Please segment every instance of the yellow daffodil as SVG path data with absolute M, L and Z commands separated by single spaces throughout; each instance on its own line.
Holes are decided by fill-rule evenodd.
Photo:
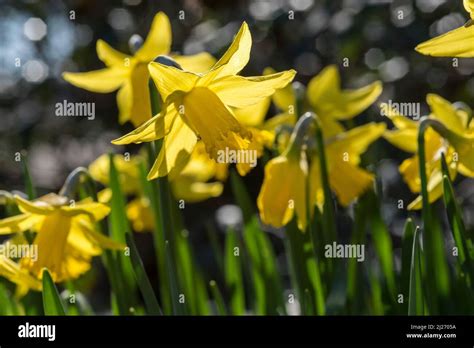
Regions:
M 212 197 L 217 197 L 221 195 L 223 191 L 223 184 L 220 182 L 207 182 L 216 177 L 219 165 L 219 164 L 210 159 L 205 150 L 205 145 L 200 141 L 199 141 L 193 151 L 187 164 L 181 172 L 175 178 L 171 176 L 171 187 L 175 197 L 191 203 L 202 201 Z
M 29 274 L 28 270 L 24 269 L 17 263 L 4 255 L 0 255 L 0 277 L 3 277 L 16 284 L 21 289 L 32 289 L 37 291 L 41 291 L 42 287 L 41 281 Z
M 431 128 L 426 129 L 424 138 L 425 142 L 426 173 L 428 180 L 427 186 L 428 190 L 429 202 L 435 202 L 443 193 L 442 181 L 443 177 L 441 169 L 441 154 L 444 152 L 452 180 L 458 172 L 466 176 L 474 177 L 474 142 L 469 140 L 474 136 L 474 125 L 469 125 L 468 115 L 464 110 L 456 109 L 451 103 L 436 94 L 429 94 L 426 101 L 432 110 L 429 118 L 439 121 L 454 136 L 450 137 L 442 136 L 436 131 Z M 402 162 L 399 168 L 404 180 L 412 192 L 417 193 L 421 192 L 421 180 L 419 174 L 419 162 L 417 140 L 420 123 L 391 111 L 388 116 L 392 121 L 396 128 L 385 133 L 384 137 L 395 146 L 414 155 Z M 418 196 L 408 207 L 408 209 L 421 209 L 422 205 L 421 196 Z
M 341 89 L 341 84 L 339 72 L 335 64 L 325 68 L 309 82 L 307 90 L 307 99 L 312 109 L 319 117 L 323 131 L 324 137 L 330 137 L 345 131 L 340 121 L 351 119 L 362 112 L 375 102 L 382 92 L 382 83 L 378 81 L 357 89 Z
M 0 234 L 14 234 L 30 230 L 36 232 L 33 244 L 37 249 L 37 257 L 34 258 L 30 255 L 23 257 L 19 263 L 19 267 L 37 279 L 41 279 L 43 268 L 47 268 L 55 282 L 60 282 L 78 277 L 90 269 L 92 257 L 101 254 L 103 249 L 111 249 L 122 250 L 125 246 L 95 231 L 94 223 L 101 220 L 109 214 L 110 209 L 105 205 L 87 199 L 76 203 L 70 202 L 66 197 L 53 194 L 48 194 L 33 201 L 29 201 L 18 196 L 14 197 L 21 214 L 0 220 Z M 4 263 L 2 267 L 10 267 Z M 17 274 L 22 276 L 23 272 Z
M 298 220 L 298 227 L 304 231 L 306 227 L 306 190 L 308 171 L 308 165 L 304 154 L 300 151 L 295 152 L 291 151 L 287 151 L 281 155 L 272 159 L 266 164 L 264 180 L 257 201 L 260 217 L 264 223 L 277 227 L 282 227 L 292 220 L 295 212 Z
M 324 198 L 320 172 L 319 161 L 317 154 L 312 154 L 309 170 L 305 153 L 295 145 L 298 137 L 297 131 L 293 133 L 288 149 L 280 156 L 268 162 L 265 168 L 265 175 L 261 190 L 257 200 L 261 218 L 264 223 L 278 227 L 282 227 L 291 220 L 295 211 L 297 216 L 298 226 L 301 230 L 305 230 L 307 217 L 306 210 L 306 186 L 309 182 L 309 193 L 308 202 L 312 208 L 316 204 L 321 210 Z M 373 184 L 373 174 L 359 167 L 360 157 L 366 150 L 368 146 L 382 135 L 386 125 L 371 123 L 336 135 L 325 140 L 325 149 L 327 160 L 327 168 L 330 187 L 335 193 L 341 205 L 346 206 L 368 189 Z
M 119 122 L 122 124 L 129 121 L 136 127 L 151 118 L 149 90 L 148 89 L 149 73 L 146 65 L 160 55 L 170 55 L 172 36 L 170 22 L 167 16 L 160 11 L 154 18 L 150 31 L 142 46 L 138 48 L 133 56 L 127 55 L 114 49 L 102 40 L 98 40 L 96 47 L 98 57 L 107 66 L 102 69 L 84 73 L 73 73 L 67 72 L 63 74 L 65 80 L 78 87 L 97 93 L 109 93 L 118 89 L 117 98 L 117 103 L 119 110 Z M 191 56 L 183 56 L 173 55 L 173 59 L 184 68 L 191 71 L 199 72 L 206 71 L 214 64 L 215 60 L 212 56 L 206 53 L 202 53 Z
M 327 161 L 327 168 L 330 187 L 334 191 L 339 202 L 343 206 L 347 206 L 367 190 L 373 184 L 374 176 L 373 174 L 359 167 L 360 160 L 360 156 L 367 150 L 368 146 L 382 136 L 385 130 L 385 124 L 379 123 L 368 123 L 337 135 L 325 141 Z M 313 157 L 310 169 L 310 177 L 312 197 L 315 197 L 316 202 L 321 209 L 324 201 L 323 190 L 321 184 L 319 161 L 317 157 Z
M 161 150 L 148 176 L 149 180 L 166 175 L 173 171 L 179 173 L 185 166 L 198 140 L 202 140 L 206 150 L 210 157 L 217 161 L 219 151 L 229 150 L 236 151 L 246 150 L 251 142 L 252 134 L 249 130 L 238 122 L 230 108 L 241 108 L 256 104 L 273 94 L 275 90 L 284 87 L 293 79 L 296 72 L 292 70 L 266 76 L 244 77 L 237 75 L 248 62 L 252 41 L 248 26 L 244 23 L 227 51 L 215 65 L 207 72 L 200 74 L 153 62 L 149 64 L 150 73 L 164 102 L 162 112 L 132 132 L 112 142 L 116 144 L 139 143 L 164 138 Z
M 295 90 L 290 86 L 279 90 L 274 94 L 273 99 L 276 105 L 283 113 L 277 116 L 282 118 L 294 124 L 296 120 L 296 113 L 301 114 L 306 111 L 314 111 L 319 117 L 323 131 L 324 137 L 330 137 L 342 132 L 345 130 L 344 126 L 339 122 L 353 118 L 362 112 L 375 102 L 382 92 L 382 83 L 378 81 L 357 89 L 341 89 L 340 75 L 338 69 L 334 64 L 326 67 L 316 76 L 311 79 L 305 94 L 302 99 L 302 105 L 297 105 L 298 103 Z M 303 110 L 297 110 L 298 107 L 303 108 Z
M 473 23 L 474 17 L 474 0 L 464 0 L 464 8 L 470 15 L 470 20 L 465 25 L 422 43 L 417 46 L 415 50 L 422 54 L 437 57 L 456 57 L 465 58 L 474 57 L 474 27 Z

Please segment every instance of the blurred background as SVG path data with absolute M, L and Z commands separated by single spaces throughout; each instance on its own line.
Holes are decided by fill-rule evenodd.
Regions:
M 78 166 L 86 166 L 104 152 L 120 152 L 124 149 L 110 145 L 110 140 L 131 130 L 131 125 L 118 126 L 115 94 L 94 94 L 68 84 L 60 77 L 63 71 L 87 71 L 103 67 L 95 52 L 95 42 L 101 38 L 115 48 L 128 53 L 128 40 L 135 32 L 145 37 L 156 11 L 164 11 L 172 21 L 173 51 L 188 54 L 207 51 L 217 57 L 224 53 L 244 19 L 251 27 L 253 47 L 249 64 L 241 74 L 249 76 L 260 74 L 268 65 L 278 70 L 293 68 L 299 71 L 296 80 L 305 84 L 324 67 L 330 64 L 338 64 L 344 88 L 359 87 L 378 79 L 384 82 L 384 92 L 378 101 L 421 102 L 422 115 L 427 112 L 425 97 L 428 92 L 436 93 L 451 101 L 463 101 L 474 108 L 474 59 L 461 59 L 455 67 L 451 58 L 432 58 L 419 55 L 413 49 L 418 43 L 464 24 L 467 18 L 461 1 L 433 0 L 213 0 L 153 1 L 138 0 L 106 1 L 10 1 L 0 0 L 0 190 L 24 190 L 21 164 L 15 161 L 15 154 L 21 152 L 26 155 L 33 180 L 40 193 L 59 190 L 68 173 Z M 383 192 L 383 212 L 397 249 L 407 211 L 397 209 L 397 201 L 402 198 L 406 205 L 414 198 L 398 174 L 398 166 L 407 155 L 381 139 L 364 155 L 367 163 L 375 163 L 370 169 L 377 172 L 380 186 Z M 194 205 L 187 205 L 184 215 L 201 264 L 213 274 L 205 226 L 210 222 L 219 230 L 225 230 L 225 225 L 240 221 L 239 211 L 228 206 L 216 212 L 219 207 L 233 203 L 230 187 L 226 186 L 224 196 Z M 95 103 L 96 118 L 92 120 L 82 117 L 56 117 L 54 104 L 65 101 Z M 469 229 L 474 227 L 474 187 L 472 179 L 458 178 L 456 185 Z M 253 197 L 257 196 L 262 180 L 262 168 L 258 168 L 244 179 Z M 376 104 L 354 120 L 355 125 L 369 121 L 385 122 Z M 341 231 L 350 232 L 350 210 L 338 212 Z M 279 231 L 271 231 L 278 249 Z M 140 236 L 145 254 L 148 236 Z M 184 20 L 179 19 L 179 11 L 184 11 Z M 345 58 L 349 66 L 342 66 Z

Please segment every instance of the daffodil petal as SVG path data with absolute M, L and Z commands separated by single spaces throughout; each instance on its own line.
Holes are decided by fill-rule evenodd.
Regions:
M 186 125 L 180 117 L 177 117 L 169 134 L 165 137 L 159 154 L 148 175 L 148 180 L 150 180 L 170 174 L 174 171 L 181 171 L 187 163 L 194 147 L 197 141 L 197 138 L 193 131 Z
M 198 75 L 178 69 L 174 67 L 168 66 L 158 63 L 153 62 L 148 65 L 148 67 L 150 74 L 155 83 L 162 98 L 165 103 L 170 95 L 177 91 L 188 92 L 194 87 L 199 77 Z
M 338 119 L 343 120 L 349 119 L 359 114 L 369 107 L 369 106 L 375 102 L 382 92 L 382 84 L 379 80 L 361 88 L 352 90 L 342 90 L 341 95 L 340 108 L 337 108 L 333 113 L 333 117 Z
M 443 194 L 443 177 L 442 173 L 440 169 L 435 169 L 431 175 L 428 179 L 427 189 L 428 191 L 428 202 L 432 203 L 439 199 Z M 418 210 L 422 208 L 422 197 L 420 194 L 417 198 L 408 205 L 408 210 Z
M 236 119 L 243 125 L 256 127 L 262 124 L 265 118 L 267 113 L 270 106 L 271 100 L 270 98 L 265 98 L 258 103 L 244 108 L 233 109 L 233 111 Z
M 280 126 L 286 125 L 290 126 L 294 126 L 296 122 L 296 114 L 283 113 L 274 116 L 266 120 L 264 124 L 263 125 L 263 129 L 270 131 L 274 131 Z
M 106 68 L 89 72 L 77 73 L 66 72 L 62 75 L 65 80 L 77 87 L 85 89 L 92 92 L 103 93 L 109 93 L 118 89 L 124 82 L 128 73 L 125 69 L 115 68 Z
M 17 195 L 14 196 L 15 201 L 17 204 L 19 209 L 24 213 L 28 213 L 40 215 L 46 215 L 50 214 L 55 211 L 55 208 L 48 204 L 44 202 L 38 201 L 34 201 L 32 202 L 25 199 Z
M 38 220 L 34 215 L 26 213 L 27 214 L 22 214 L 9 217 L 0 220 L 0 235 L 5 235 L 19 232 L 23 232 L 31 228 Z
M 286 112 L 290 112 L 296 108 L 296 98 L 295 93 L 291 84 L 289 84 L 285 87 L 276 90 L 272 97 L 274 102 L 278 109 L 284 113 Z M 277 73 L 273 68 L 264 68 L 264 75 L 269 75 Z
M 422 54 L 437 57 L 456 57 L 465 58 L 474 57 L 474 47 L 473 43 L 474 37 L 474 25 L 464 26 L 448 32 L 442 35 L 424 42 L 418 45 L 415 50 Z
M 78 223 L 83 233 L 95 243 L 100 247 L 104 249 L 117 250 L 124 250 L 126 246 L 124 243 L 117 242 L 106 236 L 93 230 L 88 224 L 83 222 L 84 221 L 79 221 Z
M 97 54 L 99 58 L 102 62 L 109 67 L 114 66 L 124 66 L 127 58 L 130 59 L 131 57 L 116 50 L 109 45 L 103 40 L 99 39 L 96 44 L 96 48 Z
M 471 19 L 474 19 L 474 0 L 463 0 L 463 4 L 466 11 L 470 13 Z
M 308 85 L 307 93 L 310 104 L 319 115 L 323 117 L 329 117 L 341 120 L 346 120 L 354 117 L 369 107 L 378 98 L 382 91 L 382 85 L 380 80 L 361 88 L 350 90 L 340 90 L 340 77 L 336 66 L 332 65 L 323 70 L 320 74 L 313 78 Z
M 333 138 L 328 140 L 328 150 L 337 152 L 338 153 L 348 153 L 348 162 L 354 164 L 358 164 L 360 160 L 360 155 L 366 151 L 369 145 L 379 138 L 384 133 L 386 126 L 382 123 L 376 123 L 373 122 L 357 127 L 343 133 L 338 134 Z
M 172 57 L 184 70 L 189 71 L 195 73 L 204 73 L 210 70 L 216 62 L 216 60 L 213 56 L 206 52 L 202 52 L 194 55 L 183 55 L 185 56 L 177 55 Z
M 137 52 L 135 56 L 141 61 L 147 63 L 154 60 L 158 55 L 167 55 L 170 51 L 172 37 L 170 21 L 164 12 L 160 12 L 155 15 L 150 30 L 146 39 L 143 45 Z
M 148 83 L 149 77 L 149 73 L 146 65 L 140 64 L 135 67 L 131 76 L 132 98 L 132 107 L 130 111 L 130 119 L 133 125 L 136 127 L 142 124 L 151 118 L 151 106 L 149 90 Z
M 414 156 L 409 158 L 403 161 L 399 167 L 399 171 L 402 175 L 403 179 L 409 188 L 413 192 L 421 192 L 421 181 L 419 175 L 419 159 L 417 155 Z
M 418 131 L 415 129 L 407 129 L 397 130 L 399 129 L 391 131 L 386 131 L 383 136 L 388 142 L 404 151 L 411 153 L 417 153 L 417 139 Z
M 196 181 L 191 178 L 183 176 L 185 177 L 180 177 L 176 180 L 172 182 L 172 189 L 175 197 L 183 200 L 190 203 L 195 203 L 203 201 L 210 198 L 217 197 L 221 195 L 223 191 L 223 184 L 219 182 L 211 182 L 209 183 Z
M 82 214 L 86 214 L 92 217 L 95 221 L 99 221 L 106 217 L 110 212 L 110 208 L 105 204 L 97 202 L 92 202 L 82 201 L 75 204 L 75 206 L 69 206 L 61 207 L 61 209 L 65 215 L 70 216 L 76 216 Z
M 245 107 L 256 104 L 263 99 L 272 95 L 277 89 L 282 88 L 292 81 L 296 73 L 297 72 L 293 70 L 286 71 L 270 75 L 252 77 L 228 76 L 215 81 L 210 84 L 208 88 L 215 92 L 223 102 L 226 105 L 239 108 Z
M 308 84 L 307 91 L 307 96 L 310 103 L 313 108 L 317 110 L 321 107 L 320 105 L 321 101 L 328 100 L 338 99 L 340 92 L 340 76 L 337 68 L 335 65 L 331 65 L 324 68 L 319 74 L 312 78 Z
M 220 77 L 236 75 L 245 67 L 249 60 L 252 43 L 251 33 L 246 22 L 243 23 L 239 31 L 235 37 L 232 43 L 225 53 L 205 76 L 201 82 L 203 85 Z
M 42 288 L 42 283 L 37 279 L 28 274 L 27 270 L 21 268 L 19 264 L 8 258 L 3 255 L 0 255 L 0 275 L 5 277 L 12 282 L 23 288 L 23 291 L 18 294 L 20 297 L 26 293 L 29 289 L 33 289 L 39 292 Z
M 386 103 L 381 103 L 380 106 L 382 115 L 383 115 L 389 118 L 395 126 L 397 128 L 401 130 L 408 129 L 417 129 L 418 125 L 418 123 L 401 114 L 393 108 L 391 107 Z
M 348 206 L 353 200 L 357 198 L 367 190 L 369 189 L 373 182 L 373 174 L 370 173 L 356 166 L 342 160 L 336 160 L 332 162 L 329 177 L 330 186 L 335 193 L 341 205 Z
M 129 121 L 131 114 L 133 102 L 132 85 L 131 81 L 127 80 L 120 88 L 116 96 L 118 109 L 119 109 L 119 124 L 123 124 L 128 121 Z
M 305 206 L 306 192 L 305 184 L 306 182 L 307 170 L 299 164 L 297 160 L 291 160 L 285 157 L 281 156 L 269 161 L 265 167 L 265 175 L 261 190 L 257 199 L 257 203 L 262 221 L 267 224 L 277 227 L 281 227 L 287 224 L 292 218 L 295 211 L 297 215 L 299 228 L 304 231 L 306 226 L 306 210 Z
M 119 138 L 112 141 L 113 144 L 118 145 L 123 145 L 133 143 L 137 143 L 148 142 L 160 139 L 169 133 L 178 115 L 175 105 L 172 103 L 166 107 L 166 113 L 162 112 L 152 118 L 131 132 Z
M 319 116 L 321 127 L 325 140 L 326 139 L 335 136 L 345 131 L 345 129 L 342 124 L 338 121 L 332 118 L 327 116 L 327 114 L 323 114 Z
M 432 112 L 432 117 L 437 119 L 441 121 L 446 127 L 456 133 L 461 135 L 465 132 L 465 128 L 462 121 L 453 105 L 448 101 L 441 97 L 435 94 L 428 94 L 426 98 Z M 474 35 L 472 39 L 474 44 Z
M 134 231 L 139 232 L 151 231 L 154 227 L 154 220 L 153 215 L 150 209 L 150 205 L 147 199 L 142 197 L 132 200 L 128 205 L 127 203 L 126 211 L 128 219 L 132 222 L 132 224 Z

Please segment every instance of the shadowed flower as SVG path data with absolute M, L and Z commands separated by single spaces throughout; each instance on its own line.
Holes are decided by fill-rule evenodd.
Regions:
M 14 197 L 21 214 L 0 220 L 0 235 L 14 234 L 30 230 L 36 232 L 33 245 L 37 247 L 37 258 L 30 255 L 21 258 L 19 264 L 20 268 L 29 272 L 33 277 L 41 279 L 43 268 L 47 268 L 55 282 L 60 282 L 78 277 L 90 269 L 92 256 L 101 255 L 102 249 L 111 249 L 122 250 L 126 246 L 114 241 L 95 231 L 94 224 L 108 215 L 110 210 L 106 205 L 92 201 L 88 199 L 75 203 L 70 203 L 66 197 L 51 193 L 33 201 L 29 201 L 18 196 Z M 17 242 L 12 238 L 13 243 Z
M 295 115 L 304 113 L 306 111 L 313 111 L 318 115 L 323 131 L 324 137 L 331 137 L 346 130 L 340 121 L 352 119 L 373 104 L 380 95 L 382 91 L 382 82 L 376 81 L 366 86 L 355 89 L 341 89 L 341 84 L 340 75 L 337 66 L 331 65 L 326 67 L 317 75 L 311 79 L 305 92 L 300 92 L 306 94 L 299 97 L 303 100 L 299 106 L 297 92 L 290 86 L 279 90 L 274 94 L 273 99 L 276 105 L 283 113 L 275 117 L 276 119 L 281 118 L 293 123 L 297 122 Z
M 297 129 L 302 129 L 298 122 L 288 147 L 284 153 L 268 162 L 265 168 L 265 176 L 257 202 L 262 221 L 275 227 L 281 227 L 288 223 L 296 211 L 298 226 L 301 230 L 305 230 L 307 221 L 306 202 L 306 192 L 309 192 L 308 203 L 310 207 L 318 206 L 322 210 L 324 198 L 318 154 L 311 151 L 306 155 L 301 144 L 302 133 Z M 335 192 L 340 205 L 346 206 L 366 191 L 373 184 L 373 174 L 359 167 L 360 157 L 366 150 L 368 146 L 382 135 L 386 125 L 371 123 L 325 139 L 325 148 L 330 188 Z M 307 156 L 310 161 L 308 170 Z M 305 186 L 309 185 L 309 189 Z
M 257 201 L 261 219 L 264 223 L 277 227 L 282 227 L 291 221 L 296 211 L 298 222 L 298 227 L 304 231 L 306 227 L 306 190 L 308 171 L 308 165 L 304 153 L 300 151 L 288 151 L 279 156 L 274 158 L 267 163 L 265 167 L 265 173 L 264 180 Z
M 378 81 L 357 89 L 341 89 L 341 84 L 339 72 L 335 64 L 325 68 L 309 82 L 307 90 L 307 99 L 312 109 L 319 117 L 323 131 L 324 137 L 330 137 L 344 131 L 344 128 L 339 121 L 351 119 L 362 112 L 375 102 L 382 92 L 382 83 Z
M 474 17 L 474 0 L 464 0 L 464 8 L 470 15 L 470 20 L 463 26 L 448 32 L 444 34 L 424 42 L 418 45 L 415 50 L 422 54 L 437 57 L 456 57 L 465 58 L 474 57 L 474 27 L 473 23 Z
M 114 141 L 113 144 L 122 144 L 147 142 L 164 138 L 161 150 L 148 176 L 149 180 L 170 174 L 173 170 L 178 174 L 185 166 L 198 140 L 202 141 L 209 156 L 217 161 L 219 150 L 241 151 L 248 148 L 253 134 L 236 120 L 231 108 L 243 108 L 256 104 L 273 94 L 275 90 L 286 86 L 294 77 L 296 71 L 292 70 L 270 75 L 253 77 L 244 77 L 236 75 L 248 64 L 252 40 L 247 24 L 243 23 L 231 46 L 216 64 L 206 73 L 198 74 L 154 62 L 149 64 L 149 70 L 164 103 L 161 113 L 132 132 Z
M 427 94 L 427 102 L 431 109 L 429 118 L 439 121 L 454 137 L 442 136 L 432 128 L 428 128 L 425 132 L 425 150 L 427 183 L 429 202 L 433 202 L 443 195 L 441 163 L 441 154 L 444 152 L 452 180 L 459 173 L 474 178 L 474 142 L 468 140 L 474 136 L 474 128 L 469 119 L 467 112 L 456 108 L 446 100 L 436 94 Z M 414 155 L 402 162 L 399 168 L 404 180 L 412 192 L 417 193 L 421 192 L 421 180 L 419 174 L 419 163 L 417 139 L 420 123 L 409 119 L 392 111 L 388 116 L 392 121 L 396 128 L 385 133 L 384 137 L 395 146 Z M 422 209 L 422 199 L 419 195 L 408 207 L 408 209 Z
M 385 124 L 379 123 L 368 123 L 337 135 L 325 140 L 325 148 L 327 160 L 327 168 L 330 188 L 334 191 L 339 202 L 343 207 L 347 206 L 366 191 L 373 184 L 374 176 L 373 174 L 359 167 L 360 161 L 360 157 L 372 143 L 382 136 L 385 130 Z M 319 161 L 316 154 L 312 159 L 310 170 L 310 188 L 312 196 L 321 210 L 324 200 L 323 189 L 321 185 L 321 178 L 319 165 Z
M 117 96 L 117 103 L 119 110 L 119 123 L 130 121 L 136 127 L 151 118 L 149 90 L 148 89 L 149 73 L 146 65 L 158 56 L 170 54 L 172 36 L 170 23 L 168 17 L 160 11 L 154 19 L 145 42 L 140 46 L 141 39 L 135 40 L 137 44 L 132 47 L 134 55 L 126 55 L 114 49 L 102 40 L 98 40 L 96 48 L 98 57 L 107 66 L 102 69 L 84 73 L 73 73 L 67 72 L 63 74 L 65 80 L 76 86 L 93 92 L 104 93 L 109 93 L 119 89 Z M 191 56 L 184 56 L 172 55 L 173 59 L 187 70 L 198 72 L 206 71 L 214 64 L 215 60 L 212 56 L 206 53 L 201 53 Z

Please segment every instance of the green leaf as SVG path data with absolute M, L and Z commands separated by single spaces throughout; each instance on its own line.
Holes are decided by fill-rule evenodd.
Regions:
M 178 315 L 188 314 L 187 313 L 185 302 L 183 303 L 180 302 L 180 296 L 182 295 L 179 290 L 178 281 L 176 277 L 176 271 L 174 268 L 174 264 L 172 260 L 172 252 L 170 244 L 168 241 L 165 241 L 165 245 L 166 267 L 168 279 L 170 285 L 172 306 L 173 314 Z
M 140 290 L 142 294 L 148 314 L 155 315 L 161 315 L 162 313 L 157 300 L 151 284 L 145 270 L 137 248 L 132 235 L 130 234 L 126 234 L 127 244 L 130 249 L 130 255 L 135 276 L 137 282 Z
M 356 314 L 361 314 L 367 308 L 367 304 L 364 302 L 365 298 L 363 284 L 364 286 L 363 268 L 360 262 L 359 263 L 355 257 L 348 260 L 347 270 L 348 274 L 347 287 L 347 307 L 350 313 Z M 365 199 L 361 199 L 355 208 L 355 214 L 354 229 L 352 235 L 351 244 L 365 245 L 367 240 L 366 231 L 367 215 L 369 211 Z
M 175 253 L 179 284 L 185 296 L 189 313 L 194 315 L 198 314 L 197 293 L 196 285 L 197 286 L 196 278 L 199 276 L 199 270 L 195 267 L 196 263 L 194 260 L 191 246 L 189 242 L 188 231 L 186 230 L 181 230 L 175 234 Z
M 292 287 L 296 292 L 296 296 L 301 306 L 301 311 L 303 315 L 309 315 L 314 312 L 315 305 L 315 301 L 312 297 L 314 290 L 308 274 L 307 261 L 314 257 L 311 241 L 308 233 L 304 233 L 298 229 L 295 216 L 286 227 L 285 247 L 289 269 Z M 309 295 L 305 293 L 306 289 L 308 292 L 311 288 Z
M 466 313 L 471 311 L 474 307 L 474 288 L 473 284 L 474 278 L 474 261 L 472 257 L 473 244 L 467 233 L 463 219 L 461 208 L 456 200 L 453 188 L 449 176 L 449 171 L 443 153 L 442 157 L 443 185 L 443 196 L 448 219 L 456 246 L 457 250 L 457 254 L 455 258 L 456 262 L 456 269 L 457 277 L 456 281 L 460 284 L 455 289 L 458 294 L 460 311 Z
M 4 284 L 0 283 L 0 316 L 15 315 L 25 315 L 24 310 L 20 304 L 10 291 L 6 287 Z
M 43 289 L 42 293 L 43 301 L 44 314 L 48 316 L 65 316 L 65 310 L 63 305 L 61 301 L 59 293 L 54 283 L 48 270 L 44 269 L 42 274 L 43 284 Z
M 243 235 L 246 248 L 249 257 L 255 294 L 255 309 L 257 314 L 270 314 L 274 315 L 284 312 L 285 310 L 280 274 L 278 270 L 276 257 L 273 250 L 272 245 L 266 233 L 261 230 L 257 218 L 255 217 L 245 226 Z
M 426 163 L 424 135 L 427 128 L 430 124 L 430 120 L 426 119 L 420 123 L 418 138 L 418 148 L 420 179 L 421 183 L 422 202 L 423 206 L 422 210 L 423 226 L 422 232 L 423 242 L 423 259 L 422 264 L 424 268 L 424 282 L 426 285 L 426 301 L 428 305 L 427 312 L 433 315 L 439 314 L 449 310 L 450 286 L 450 279 L 448 265 L 446 257 L 444 241 L 438 216 L 433 212 L 433 208 L 429 201 L 428 190 L 428 180 L 426 172 Z
M 141 162 L 139 165 L 140 180 L 145 196 L 149 199 L 154 220 L 153 239 L 157 265 L 159 282 L 160 296 L 164 314 L 168 315 L 172 313 L 170 288 L 168 275 L 167 275 L 165 251 L 165 237 L 160 218 L 161 211 L 159 207 L 158 190 L 155 183 L 147 180 L 147 172 L 145 167 L 145 163 Z M 155 159 L 154 151 L 152 143 L 147 143 L 146 147 L 148 155 L 149 168 Z
M 401 285 L 401 292 L 405 298 L 409 298 L 410 280 L 411 266 L 412 258 L 413 242 L 414 238 L 415 228 L 413 221 L 408 217 L 405 224 L 404 231 L 402 239 L 402 246 Z M 408 305 L 406 305 L 406 312 L 408 309 Z M 406 303 L 406 301 L 403 302 Z
M 380 210 L 380 204 L 374 191 L 370 191 L 366 193 L 368 204 L 372 209 L 368 209 L 371 228 L 371 235 L 377 255 L 379 260 L 390 298 L 395 299 L 397 295 L 396 288 L 396 284 L 394 266 L 393 246 L 390 234 L 382 218 Z
M 23 175 L 25 184 L 25 190 L 27 194 L 29 200 L 34 200 L 37 196 L 36 190 L 33 184 L 33 182 L 28 168 L 26 155 L 25 157 L 21 159 Z
M 233 315 L 243 315 L 245 312 L 245 301 L 244 288 L 241 263 L 240 258 L 241 258 L 240 251 L 241 247 L 235 231 L 229 230 L 227 233 L 225 245 L 225 278 L 226 286 L 230 293 L 230 308 Z M 239 250 L 238 254 L 234 253 L 235 247 Z
M 212 279 L 209 284 L 211 289 L 212 294 L 216 305 L 217 313 L 219 315 L 227 315 L 227 311 L 224 302 L 222 295 L 218 287 L 216 282 Z
M 126 243 L 126 235 L 132 232 L 127 218 L 125 198 L 121 188 L 117 170 L 113 159 L 113 155 L 109 153 L 109 184 L 112 191 L 112 197 L 110 202 L 111 212 L 108 218 L 109 224 L 109 231 L 112 238 L 118 242 Z M 133 272 L 133 268 L 131 264 L 130 258 L 120 251 L 111 251 L 115 264 L 116 270 L 115 272 L 118 282 L 122 288 L 120 292 L 116 293 L 117 300 L 121 302 L 122 311 L 126 308 L 132 308 L 136 302 L 136 294 L 137 286 Z
M 235 170 L 232 168 L 230 172 L 230 178 L 232 190 L 237 204 L 241 209 L 243 214 L 244 221 L 246 224 L 250 222 L 252 218 L 256 211 L 255 205 L 254 205 L 252 200 L 244 184 L 242 179 Z
M 424 315 L 424 301 L 422 285 L 422 279 L 421 254 L 418 227 L 414 233 L 412 248 L 412 255 L 410 267 L 410 287 L 409 292 L 408 311 L 408 315 Z

